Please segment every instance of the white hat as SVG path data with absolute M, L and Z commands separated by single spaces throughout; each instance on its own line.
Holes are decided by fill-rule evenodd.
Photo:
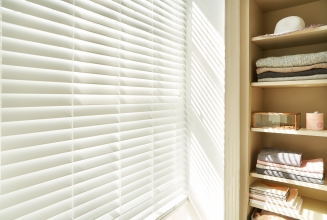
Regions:
M 285 33 L 290 32 L 301 29 L 305 28 L 305 23 L 303 19 L 297 16 L 290 16 L 280 20 L 276 25 L 274 32 L 274 35 L 282 34 Z

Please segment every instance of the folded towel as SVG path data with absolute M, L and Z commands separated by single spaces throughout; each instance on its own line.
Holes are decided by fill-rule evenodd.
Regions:
M 281 77 L 279 78 L 286 77 L 293 77 L 306 76 L 319 75 L 323 75 L 323 74 L 327 75 L 327 69 L 323 69 L 319 68 L 320 69 L 315 69 L 303 71 L 297 72 L 286 73 L 272 72 L 270 71 L 259 74 L 257 76 L 258 79 L 269 78 L 274 78 Z
M 312 80 L 327 79 L 327 74 L 322 74 L 324 75 L 318 75 L 306 76 L 290 77 L 284 77 L 274 78 L 270 78 L 258 79 L 258 82 L 272 82 L 289 81 L 295 81 L 308 80 Z
M 297 167 L 279 164 L 267 162 L 259 160 L 257 160 L 257 163 L 262 165 L 267 166 L 281 168 L 285 169 L 294 170 L 302 172 L 307 172 L 324 174 L 324 162 L 322 158 L 317 158 L 319 159 L 304 160 L 303 159 L 300 167 Z
M 323 174 L 321 173 L 317 173 L 303 172 L 290 169 L 286 169 L 274 166 L 267 166 L 259 164 L 258 165 L 257 163 L 256 168 L 264 169 L 273 170 L 284 172 L 285 172 L 301 176 L 306 177 L 321 179 L 323 178 Z
M 293 207 L 297 204 L 295 202 L 298 197 L 298 189 L 290 189 L 290 194 L 287 200 L 285 201 L 277 200 L 270 197 L 260 195 L 251 193 L 249 194 L 250 200 L 251 198 L 254 199 L 261 200 L 267 203 L 275 204 L 280 205 L 286 207 Z
M 256 62 L 256 64 L 258 68 L 267 67 L 271 67 L 280 68 L 285 67 L 306 66 L 311 65 L 319 63 L 327 63 L 327 51 L 324 51 L 324 52 L 305 54 L 292 55 L 277 57 L 271 57 L 260 59 Z
M 317 184 L 324 185 L 324 178 L 322 179 L 318 179 L 314 178 L 304 177 L 293 174 L 283 172 L 272 170 L 268 170 L 264 169 L 256 168 L 257 173 L 259 174 L 273 176 L 283 178 L 300 181 L 305 182 L 313 183 Z
M 261 191 L 255 190 L 250 189 L 249 191 L 252 195 L 253 194 L 260 196 L 268 197 L 272 199 L 280 201 L 285 202 L 288 200 L 289 196 L 289 192 L 284 196 L 272 194 L 262 193 Z
M 317 63 L 319 64 L 315 64 L 307 66 L 292 67 L 278 68 L 273 68 L 269 67 L 265 68 L 257 68 L 256 72 L 259 74 L 266 72 L 271 72 L 288 73 L 297 72 L 309 70 L 314 69 L 319 69 L 319 68 L 323 69 L 327 69 L 327 63 Z
M 270 148 L 266 147 L 262 149 L 258 155 L 258 160 L 272 163 L 276 163 L 281 164 L 294 166 L 298 167 L 301 165 L 302 157 L 302 153 L 292 151 L 288 150 L 279 149 L 275 148 Z
M 258 199 L 256 198 L 251 198 L 250 196 L 250 202 L 252 203 L 259 202 L 264 203 L 264 204 L 269 206 L 270 205 L 275 205 L 280 206 L 280 208 L 286 209 L 297 210 L 300 200 L 301 202 L 301 197 L 299 196 L 297 197 L 296 198 L 296 202 L 295 200 L 294 206 L 285 206 L 281 204 L 277 203 L 274 203 L 268 202 L 265 200 Z
M 292 209 L 293 208 L 285 208 L 278 205 L 268 204 L 264 202 L 258 200 L 252 199 L 250 199 L 250 203 L 264 207 L 262 208 L 265 209 L 282 210 L 285 212 L 289 214 L 299 214 L 301 210 L 303 202 L 303 199 L 300 197 L 298 202 L 296 208 Z M 268 219 L 266 220 L 269 220 L 269 217 Z M 270 219 L 271 220 L 273 220 L 274 219 Z
M 250 185 L 249 189 L 259 191 L 264 194 L 278 195 L 285 196 L 287 195 L 289 191 L 289 187 L 275 184 L 264 181 L 256 180 Z

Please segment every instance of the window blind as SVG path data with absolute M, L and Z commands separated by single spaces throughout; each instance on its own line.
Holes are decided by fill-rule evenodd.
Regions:
M 1 40 L 2 46 L 1 65 L 1 188 L 0 219 L 139 219 L 143 219 L 151 215 L 181 194 L 185 193 L 186 181 L 185 90 L 185 58 L 186 6 L 183 0 L 11 0 L 1 0 Z

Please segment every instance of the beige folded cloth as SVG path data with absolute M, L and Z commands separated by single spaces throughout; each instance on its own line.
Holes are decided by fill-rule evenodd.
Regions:
M 261 74 L 261 73 L 270 71 L 271 72 L 289 73 L 294 72 L 298 72 L 305 71 L 313 69 L 327 69 L 327 63 L 317 63 L 319 64 L 315 64 L 307 66 L 288 67 L 280 68 L 268 68 L 270 67 L 257 68 L 257 74 Z
M 267 67 L 273 67 L 277 68 L 288 67 L 303 66 L 307 66 L 319 63 L 327 63 L 327 51 L 322 51 L 324 52 L 313 53 L 303 54 L 289 55 L 277 57 L 269 57 L 260 59 L 256 61 L 256 65 L 258 68 Z
M 292 218 L 280 215 L 281 214 L 278 214 L 264 210 L 262 210 L 261 213 L 257 212 L 254 214 L 254 218 L 258 220 L 294 220 L 296 219 Z
M 297 204 L 295 203 L 297 198 L 298 198 L 298 189 L 290 189 L 290 194 L 287 200 L 285 201 L 277 200 L 271 197 L 267 196 L 259 195 L 260 194 L 249 193 L 249 198 L 251 199 L 255 199 L 263 201 L 267 203 L 283 206 L 289 208 L 296 207 Z
M 285 165 L 267 162 L 259 160 L 257 160 L 257 163 L 262 165 L 281 168 L 294 170 L 304 172 L 320 173 L 324 173 L 324 162 L 322 158 L 317 158 L 319 159 L 303 160 L 300 166 L 298 167 Z
M 302 76 L 285 77 L 267 78 L 258 79 L 258 82 L 273 82 L 290 81 L 297 81 L 312 80 L 316 80 L 327 79 L 327 74 L 322 74 L 320 75 Z
M 250 203 L 254 204 L 263 205 L 263 206 L 269 208 L 267 207 L 274 209 L 272 208 L 277 208 L 281 210 L 286 210 L 293 213 L 293 212 L 297 213 L 301 210 L 299 210 L 303 203 L 303 198 L 302 200 L 301 196 L 297 196 L 295 203 L 295 205 L 291 207 L 286 207 L 282 205 L 276 204 L 265 202 L 266 201 L 250 198 Z
M 270 170 L 280 171 L 281 172 L 288 173 L 300 176 L 312 178 L 321 179 L 325 178 L 323 173 L 305 172 L 300 171 L 292 169 L 278 167 L 276 166 L 268 166 L 260 164 L 258 164 L 257 163 L 256 168 Z

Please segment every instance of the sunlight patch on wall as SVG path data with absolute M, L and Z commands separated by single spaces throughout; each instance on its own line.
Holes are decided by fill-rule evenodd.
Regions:
M 207 218 L 205 219 L 215 219 L 222 214 L 224 209 L 223 202 L 223 184 L 221 179 L 217 174 L 214 167 L 213 167 L 194 134 L 192 132 L 191 137 L 190 162 L 190 176 L 189 174 L 190 182 L 190 190 L 192 191 L 205 214 Z
M 197 209 L 201 210 L 204 219 L 222 219 L 224 215 L 224 190 L 223 176 L 225 132 L 225 51 L 223 39 L 196 3 L 193 0 L 191 11 L 191 38 L 190 67 L 188 88 L 189 90 L 189 115 L 191 119 L 190 124 L 189 174 L 189 182 L 190 192 L 197 204 Z

